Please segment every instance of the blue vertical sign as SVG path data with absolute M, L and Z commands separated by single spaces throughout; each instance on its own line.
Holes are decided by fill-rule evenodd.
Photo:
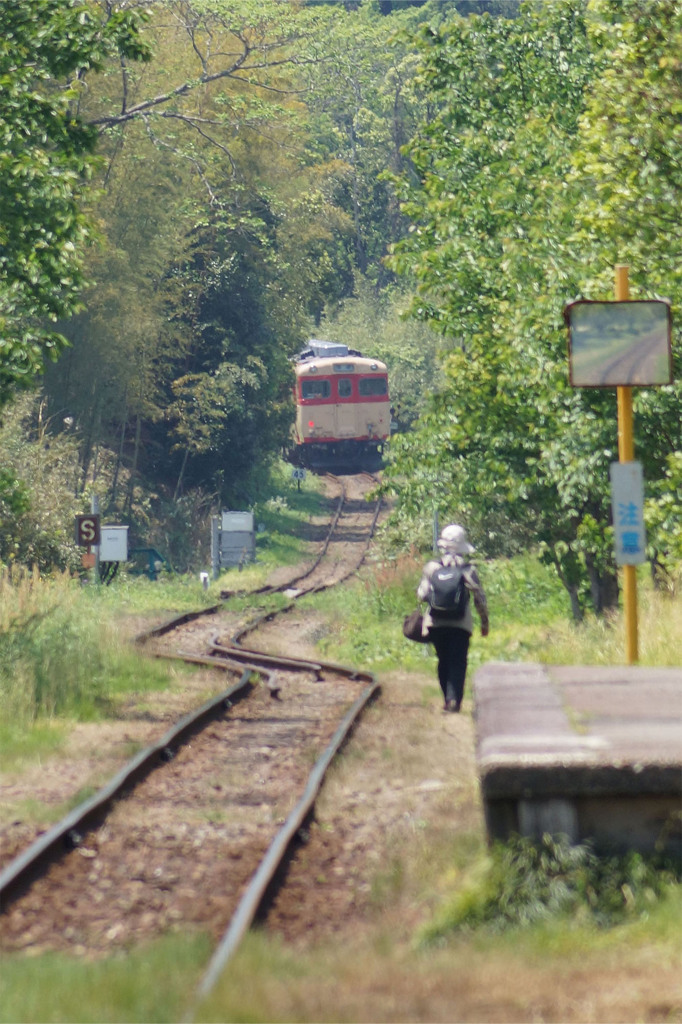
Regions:
M 635 565 L 646 561 L 645 549 L 646 543 L 643 514 L 644 494 L 642 465 L 637 461 L 610 464 L 610 471 L 615 549 L 615 558 L 618 565 Z

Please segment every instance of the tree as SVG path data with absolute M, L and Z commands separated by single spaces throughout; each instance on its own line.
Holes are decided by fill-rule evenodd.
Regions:
M 634 388 L 635 455 L 643 464 L 646 487 L 647 524 L 651 562 L 670 572 L 682 544 L 681 503 L 679 467 L 682 460 L 682 352 L 678 322 L 682 299 L 682 247 L 678 227 L 678 211 L 682 187 L 682 141 L 679 116 L 682 109 L 682 85 L 679 72 L 679 53 L 682 42 L 682 7 L 673 1 L 652 5 L 632 0 L 599 0 L 591 5 L 591 40 L 596 53 L 608 53 L 608 63 L 592 88 L 580 126 L 579 145 L 575 152 L 572 184 L 582 188 L 584 198 L 578 207 L 572 240 L 587 267 L 594 268 L 584 284 L 585 293 L 611 297 L 613 264 L 629 263 L 632 298 L 648 298 L 663 294 L 673 302 L 673 384 L 655 389 Z
M 416 434 L 393 445 L 394 474 L 414 511 L 431 491 L 442 513 L 465 518 L 487 553 L 509 552 L 532 541 L 541 542 L 571 593 L 575 614 L 581 614 L 580 576 L 587 572 L 598 608 L 613 600 L 613 571 L 579 537 L 587 521 L 604 519 L 606 495 L 594 487 L 584 446 L 595 437 L 582 427 L 584 413 L 591 421 L 601 398 L 579 395 L 567 388 L 564 341 L 556 295 L 547 296 L 545 280 L 567 212 L 556 204 L 556 185 L 567 174 L 585 88 L 593 71 L 580 4 L 567 4 L 555 9 L 529 9 L 515 20 L 457 19 L 439 30 L 425 29 L 423 82 L 443 103 L 439 114 L 413 141 L 409 149 L 422 182 L 417 189 L 402 182 L 404 206 L 416 229 L 396 247 L 393 267 L 416 274 L 419 285 L 413 313 L 437 326 L 451 348 L 444 362 L 445 382 Z M 609 444 L 601 443 L 600 460 Z
M 179 496 L 185 487 L 249 488 L 248 482 L 287 441 L 290 380 L 287 358 L 307 332 L 308 317 L 321 307 L 320 288 L 334 292 L 334 278 L 351 277 L 346 258 L 353 243 L 342 244 L 330 226 L 344 218 L 334 209 L 333 190 L 319 172 L 301 168 L 300 154 L 306 145 L 295 81 L 285 79 L 302 55 L 284 51 L 286 32 L 291 42 L 310 29 L 311 19 L 297 18 L 289 5 L 280 5 L 287 17 L 281 22 L 249 1 L 238 4 L 157 4 L 148 32 L 150 43 L 164 52 L 163 62 L 149 64 L 140 79 L 128 68 L 92 77 L 78 109 L 82 119 L 99 126 L 104 175 L 91 212 L 99 219 L 102 245 L 90 253 L 89 270 L 95 285 L 84 296 L 86 309 L 62 328 L 73 344 L 68 354 L 45 374 L 52 410 L 66 408 L 76 417 L 82 440 L 83 480 L 102 445 L 117 453 L 109 500 L 130 515 L 133 495 L 142 477 L 159 493 Z M 213 52 L 227 54 L 237 46 L 245 59 L 214 69 Z M 122 114 L 108 116 L 118 92 Z M 119 468 L 125 463 L 127 488 L 121 492 Z M 160 102 L 140 100 L 144 90 Z M 229 446 L 234 438 L 250 442 Z
M 617 578 L 611 545 L 608 465 L 616 456 L 615 394 L 569 388 L 561 309 L 579 291 L 594 298 L 613 297 L 613 263 L 651 255 L 654 272 L 635 276 L 636 288 L 657 287 L 675 301 L 676 277 L 658 272 L 680 240 L 660 233 L 670 221 L 670 198 L 678 192 L 676 161 L 663 159 L 676 150 L 676 81 L 665 82 L 679 36 L 678 5 L 660 5 L 645 15 L 639 3 L 586 5 L 526 6 L 512 23 L 473 18 L 423 33 L 424 83 L 443 100 L 441 114 L 412 141 L 410 151 L 422 181 L 416 189 L 401 181 L 403 204 L 415 228 L 396 248 L 393 267 L 416 274 L 420 287 L 412 308 L 417 316 L 436 325 L 452 348 L 444 363 L 446 379 L 415 435 L 395 444 L 393 475 L 407 514 L 415 514 L 430 490 L 442 510 L 467 519 L 485 552 L 509 551 L 532 540 L 556 568 L 569 593 L 576 618 L 588 603 L 599 613 L 617 600 Z M 680 449 L 679 393 L 676 387 L 638 394 L 638 453 L 653 484 L 668 470 L 670 452 Z M 646 127 L 646 161 L 633 142 Z M 655 257 L 651 218 L 659 231 Z M 611 88 L 626 68 L 622 88 Z
M 107 59 L 146 60 L 150 53 L 138 36 L 143 14 L 135 10 L 111 10 L 103 15 L 90 4 L 74 0 L 34 0 L 29 4 L 4 4 L 0 6 L 0 244 L 0 405 L 4 404 L 17 386 L 29 387 L 48 358 L 55 358 L 64 346 L 64 338 L 44 324 L 74 312 L 83 280 L 83 247 L 92 232 L 82 210 L 83 193 L 93 172 L 97 129 L 82 122 L 73 111 L 84 72 L 101 69 Z

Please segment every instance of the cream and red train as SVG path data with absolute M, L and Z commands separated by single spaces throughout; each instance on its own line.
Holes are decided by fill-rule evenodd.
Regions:
M 295 388 L 296 418 L 291 461 L 297 465 L 312 469 L 375 469 L 380 468 L 384 444 L 390 433 L 391 417 L 386 364 L 377 360 L 369 358 L 343 344 L 313 339 L 306 350 L 298 356 L 295 365 Z

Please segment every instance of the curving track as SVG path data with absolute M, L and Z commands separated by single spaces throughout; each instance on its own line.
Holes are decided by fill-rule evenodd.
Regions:
M 235 631 L 224 633 L 220 607 L 177 619 L 141 638 L 156 654 L 223 667 L 229 682 L 225 693 L 179 724 L 94 797 L 20 855 L 0 872 L 0 950 L 66 949 L 91 957 L 178 926 L 209 930 L 219 945 L 203 986 L 204 993 L 256 913 L 263 912 L 280 862 L 289 855 L 312 808 L 324 771 L 367 702 L 379 691 L 369 673 L 258 650 L 259 631 L 279 612 L 265 610 Z M 301 575 L 263 589 L 260 599 L 277 590 L 293 597 L 285 612 L 293 607 L 297 596 L 340 583 L 357 569 L 366 555 L 379 511 L 362 497 L 374 480 L 365 476 L 347 481 L 320 557 Z M 251 638 L 248 650 L 240 643 L 247 634 Z

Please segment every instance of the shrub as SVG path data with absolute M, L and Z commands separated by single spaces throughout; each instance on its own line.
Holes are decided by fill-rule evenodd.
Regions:
M 527 837 L 513 837 L 509 842 L 496 844 L 482 865 L 472 872 L 466 885 L 455 893 L 419 937 L 424 944 L 433 943 L 460 929 L 482 926 L 498 931 L 514 926 L 524 926 L 555 918 L 589 918 L 600 927 L 612 925 L 627 915 L 643 913 L 682 877 L 680 865 L 656 855 L 645 856 L 633 851 L 601 857 L 590 843 L 571 845 L 566 837 L 554 838 L 546 833 L 539 843 Z

